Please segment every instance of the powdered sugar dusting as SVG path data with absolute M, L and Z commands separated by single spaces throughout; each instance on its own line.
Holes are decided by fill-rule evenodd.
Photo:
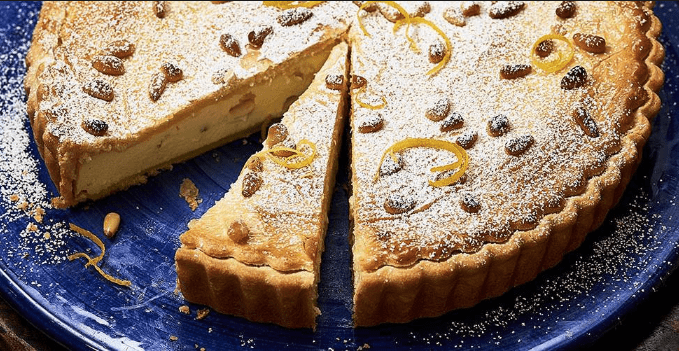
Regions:
M 610 50 L 596 56 L 578 49 L 569 66 L 556 73 L 548 73 L 537 69 L 527 76 L 511 80 L 500 79 L 499 72 L 504 65 L 530 62 L 530 48 L 539 37 L 551 33 L 553 26 L 561 21 L 553 12 L 558 3 L 530 3 L 510 18 L 494 19 L 488 16 L 488 4 L 482 4 L 480 15 L 467 18 L 467 26 L 461 27 L 449 24 L 442 15 L 446 7 L 434 2 L 430 13 L 425 16 L 445 32 L 454 44 L 450 61 L 433 78 L 426 75 L 433 65 L 423 49 L 418 53 L 411 49 L 405 35 L 406 25 L 393 34 L 393 24 L 374 13 L 362 13 L 363 22 L 370 36 L 364 36 L 356 26 L 350 33 L 355 37 L 352 59 L 352 73 L 367 78 L 366 92 L 387 98 L 387 107 L 376 112 L 356 105 L 357 94 L 353 95 L 353 126 L 378 113 L 384 116 L 384 129 L 372 134 L 353 133 L 353 156 L 356 233 L 366 233 L 364 237 L 357 236 L 354 252 L 366 252 L 356 259 L 371 270 L 382 264 L 410 265 L 420 258 L 444 259 L 456 252 L 475 252 L 486 242 L 503 242 L 515 229 L 532 229 L 545 214 L 560 210 L 568 197 L 582 192 L 589 177 L 602 171 L 610 154 L 619 150 L 622 145 L 620 134 L 628 127 L 620 90 L 630 89 L 625 82 L 614 87 L 610 82 L 596 79 L 600 74 L 616 79 L 630 79 L 626 76 L 617 77 L 600 63 L 614 57 L 635 38 L 624 36 L 625 28 L 636 26 L 636 19 L 626 16 L 627 23 L 616 27 L 599 23 L 609 4 L 582 4 L 576 20 L 563 27 L 567 37 L 578 31 L 605 36 Z M 406 165 L 402 171 L 374 180 L 380 158 L 386 148 L 406 138 L 429 138 L 454 142 L 457 137 L 475 131 L 479 137 L 475 145 L 467 150 L 470 160 L 465 183 L 442 188 L 431 187 L 427 183 L 436 176 L 429 169 L 456 161 L 452 153 L 425 148 L 412 149 L 401 153 Z M 443 98 L 451 98 L 452 110 L 464 116 L 464 126 L 451 132 L 440 132 L 440 123 L 425 119 L 425 110 Z M 405 190 L 416 193 L 417 205 L 413 211 L 391 216 L 385 212 L 383 205 L 388 194 Z M 594 138 L 585 135 L 573 116 L 574 107 L 581 103 L 588 107 L 599 129 L 600 137 Z M 566 71 L 576 64 L 584 67 L 589 75 L 587 88 L 567 90 L 561 89 L 561 81 Z M 425 26 L 412 25 L 409 33 L 421 50 L 441 39 L 437 33 Z M 500 114 L 507 116 L 509 128 L 503 135 L 491 136 L 487 129 L 489 119 Z M 460 193 L 471 193 L 481 205 L 478 213 L 468 213 L 459 206 Z M 520 143 L 522 153 L 515 149 L 511 140 L 529 135 L 533 143 Z M 594 90 L 594 99 L 586 99 L 587 89 Z M 391 251 L 396 245 L 401 248 L 397 254 Z
M 320 258 L 316 254 L 315 250 L 323 233 L 327 219 L 323 207 L 324 202 L 329 201 L 329 188 L 332 166 L 337 160 L 330 152 L 337 148 L 336 131 L 342 127 L 338 109 L 346 91 L 326 87 L 326 76 L 335 75 L 342 77 L 341 81 L 346 82 L 346 44 L 334 50 L 324 68 L 318 73 L 308 90 L 293 103 L 281 122 L 287 127 L 288 138 L 292 143 L 291 148 L 300 147 L 303 139 L 315 144 L 316 154 L 309 165 L 294 170 L 277 164 L 263 154 L 258 155 L 262 160 L 261 185 L 249 198 L 242 195 L 243 183 L 247 175 L 252 173 L 245 169 L 226 195 L 198 220 L 189 224 L 190 230 L 181 237 L 183 245 L 193 245 L 212 257 L 233 257 L 246 264 L 266 264 L 277 270 L 286 271 L 303 269 L 311 272 Z M 223 234 L 233 221 L 243 221 L 249 228 L 248 245 L 232 245 Z M 304 145 L 300 150 L 304 153 L 310 153 Z M 193 230 L 200 234 L 194 238 Z
M 322 4 L 310 10 L 314 15 L 302 23 L 285 27 L 275 20 L 284 10 L 254 2 L 232 2 L 216 7 L 209 3 L 186 3 L 180 2 L 172 5 L 172 11 L 162 20 L 156 17 L 146 4 L 127 3 L 123 4 L 81 4 L 65 6 L 68 15 L 73 17 L 71 22 L 63 27 L 60 34 L 62 43 L 55 50 L 55 61 L 40 77 L 47 86 L 55 85 L 61 88 L 60 96 L 49 96 L 38 106 L 42 110 L 49 110 L 57 106 L 65 108 L 67 113 L 48 124 L 47 130 L 64 141 L 69 140 L 78 143 L 99 143 L 102 139 L 84 133 L 79 126 L 82 116 L 95 117 L 107 122 L 111 128 L 107 135 L 109 141 L 136 134 L 164 123 L 166 117 L 191 105 L 195 101 L 221 90 L 224 86 L 213 84 L 213 77 L 216 72 L 233 72 L 236 79 L 248 79 L 272 64 L 279 64 L 321 42 L 330 36 L 337 36 L 346 31 L 349 11 L 356 7 L 346 3 L 330 3 Z M 135 45 L 135 53 L 121 60 L 125 73 L 114 77 L 98 72 L 92 68 L 92 58 L 117 40 L 125 40 Z M 185 79 L 174 84 L 170 84 L 156 102 L 150 99 L 147 89 L 153 75 L 164 62 L 174 62 L 184 70 Z M 110 103 L 91 98 L 80 89 L 80 84 L 97 78 L 107 81 L 120 96 Z M 248 44 L 248 33 L 262 26 L 271 26 L 273 31 L 265 40 L 261 48 L 255 50 Z M 224 52 L 220 45 L 220 36 L 228 33 L 242 45 L 243 57 L 234 57 Z M 208 50 L 190 50 L 189 47 L 200 47 Z M 61 84 L 62 80 L 72 83 Z
M 1 44 L 11 50 L 0 53 L 0 61 L 4 63 L 0 68 L 0 126 L 0 176 L 2 183 L 0 187 L 0 232 L 8 233 L 14 237 L 3 239 L 9 242 L 17 242 L 17 245 L 8 246 L 2 255 L 9 258 L 14 257 L 30 258 L 31 262 L 42 264 L 58 263 L 65 259 L 64 251 L 65 241 L 71 235 L 64 223 L 52 219 L 49 215 L 51 209 L 49 192 L 39 176 L 39 161 L 30 150 L 32 139 L 27 124 L 25 97 L 23 93 L 23 72 L 16 72 L 17 67 L 21 70 L 30 41 L 27 34 L 20 39 Z M 26 18 L 35 18 L 34 14 L 28 14 Z

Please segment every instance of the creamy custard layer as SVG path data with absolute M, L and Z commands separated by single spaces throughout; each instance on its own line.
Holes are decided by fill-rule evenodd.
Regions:
M 227 98 L 216 101 L 195 111 L 182 111 L 186 116 L 182 118 L 177 118 L 178 122 L 168 125 L 163 132 L 158 133 L 122 151 L 112 151 L 83 157 L 75 187 L 76 198 L 79 200 L 100 198 L 114 191 L 126 188 L 141 181 L 147 176 L 173 163 L 184 160 L 217 146 L 234 140 L 258 129 L 261 124 L 272 118 L 281 116 L 289 105 L 289 99 L 298 96 L 307 89 L 313 78 L 327 58 L 329 52 L 328 48 L 320 52 L 302 59 L 290 68 L 283 71 L 276 71 L 262 84 L 251 86 L 246 82 Z M 106 175 L 107 179 L 102 179 L 101 175 Z

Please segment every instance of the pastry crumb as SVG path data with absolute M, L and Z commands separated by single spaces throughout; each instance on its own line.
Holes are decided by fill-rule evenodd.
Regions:
M 30 223 L 28 224 L 26 229 L 29 231 L 34 232 L 38 230 L 38 228 L 34 223 Z
M 369 349 L 371 348 L 369 344 L 368 343 L 364 343 L 361 347 L 360 345 L 357 350 L 364 350 Z
M 13 202 L 17 202 L 19 200 L 19 196 L 16 194 L 12 194 L 11 196 L 10 194 L 9 200 Z
M 178 339 L 178 337 L 173 335 L 170 335 L 169 340 L 172 341 L 177 341 Z
M 183 305 L 179 307 L 179 311 L 182 313 L 186 314 L 190 314 L 190 310 L 189 306 L 185 305 Z
M 197 315 L 195 319 L 197 320 L 201 320 L 205 318 L 209 313 L 211 311 L 207 308 L 205 308 L 197 311 Z
M 180 189 L 179 195 L 188 203 L 192 211 L 195 211 L 198 206 L 203 200 L 198 197 L 199 193 L 199 190 L 191 180 L 187 178 L 184 178 L 182 183 Z
M 36 207 L 34 211 L 33 217 L 38 223 L 42 223 L 44 218 L 45 212 L 43 208 L 41 207 Z

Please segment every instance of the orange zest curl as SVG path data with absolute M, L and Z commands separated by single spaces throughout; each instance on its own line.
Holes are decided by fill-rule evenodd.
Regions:
M 457 169 L 457 171 L 447 177 L 435 181 L 429 180 L 429 185 L 436 187 L 440 187 L 447 186 L 454 183 L 460 179 L 468 167 L 469 163 L 469 157 L 465 150 L 455 143 L 442 140 L 429 139 L 425 138 L 409 138 L 396 143 L 387 149 L 384 153 L 378 165 L 378 169 L 374 178 L 375 182 L 379 177 L 379 171 L 386 156 L 388 155 L 395 161 L 397 160 L 395 153 L 408 148 L 421 147 L 426 147 L 450 151 L 456 155 L 457 161 L 450 164 L 435 167 L 431 168 L 430 172 L 439 172 Z
M 291 169 L 297 169 L 305 167 L 311 163 L 315 157 L 317 152 L 316 145 L 308 140 L 304 139 L 298 142 L 296 149 L 281 146 L 277 146 L 260 152 L 265 154 L 274 162 L 284 167 Z M 279 151 L 286 151 L 292 153 L 292 155 L 287 157 L 279 157 L 274 154 Z M 311 151 L 310 155 L 301 151 L 305 144 Z
M 100 248 L 101 252 L 99 256 L 92 258 L 87 254 L 80 252 L 70 255 L 67 257 L 69 261 L 79 258 L 85 258 L 87 262 L 84 267 L 93 266 L 96 271 L 109 281 L 122 286 L 131 286 L 131 282 L 127 280 L 122 280 L 111 276 L 103 271 L 98 265 L 105 253 L 105 246 L 101 240 L 91 232 L 80 227 L 72 223 L 69 223 L 70 229 L 91 240 Z
M 440 69 L 444 67 L 449 60 L 451 56 L 452 44 L 447 36 L 437 25 L 430 21 L 421 17 L 411 17 L 401 20 L 397 21 L 394 27 L 394 32 L 402 25 L 407 21 L 408 26 L 412 23 L 416 23 L 423 24 L 428 26 L 438 33 L 443 39 L 446 45 L 446 52 L 442 60 L 435 66 L 427 72 L 427 75 L 435 75 Z M 406 36 L 411 40 L 408 34 L 409 27 L 406 28 Z
M 358 97 L 357 95 L 355 100 L 358 105 L 364 108 L 367 108 L 372 110 L 376 110 L 384 108 L 387 104 L 387 100 L 384 96 L 380 96 L 382 103 L 377 105 L 371 105 L 367 103 L 360 100 L 359 95 Z
M 300 7 L 311 8 L 324 2 L 325 1 L 267 1 L 263 1 L 263 5 L 274 7 L 281 9 L 290 9 Z
M 548 34 L 539 38 L 534 44 L 530 54 L 532 63 L 536 66 L 547 72 L 552 73 L 560 70 L 568 65 L 574 56 L 575 50 L 572 43 L 564 36 L 557 34 Z M 547 40 L 552 40 L 552 39 L 564 42 L 568 45 L 568 51 L 565 55 L 559 50 L 557 58 L 549 61 L 539 59 L 535 53 L 538 46 L 543 42 Z
M 363 32 L 363 34 L 369 37 L 370 35 L 367 31 L 362 23 L 361 18 L 359 15 L 360 11 L 369 5 L 379 3 L 387 5 L 397 10 L 400 14 L 404 16 L 404 20 L 406 20 L 408 30 L 410 26 L 410 19 L 411 17 L 407 11 L 401 6 L 397 3 L 393 1 L 365 1 L 359 8 L 357 12 L 357 17 L 359 25 Z M 406 37 L 410 43 L 411 47 L 414 51 L 419 52 L 415 42 L 409 35 L 406 29 Z M 394 27 L 394 32 L 396 32 L 396 24 Z

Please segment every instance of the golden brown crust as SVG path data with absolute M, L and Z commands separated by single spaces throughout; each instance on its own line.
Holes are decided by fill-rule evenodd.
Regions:
M 661 22 L 648 9 L 639 9 L 637 15 L 647 18 L 647 24 L 639 28 L 648 40 L 641 40 L 637 46 L 645 47 L 635 51 L 636 59 L 643 64 L 636 68 L 629 60 L 617 67 L 634 70 L 629 74 L 643 91 L 632 92 L 626 100 L 627 107 L 632 111 L 628 130 L 623 139 L 620 150 L 609 158 L 603 172 L 590 178 L 583 193 L 569 198 L 561 211 L 544 216 L 537 227 L 531 230 L 515 232 L 507 242 L 485 244 L 480 251 L 470 254 L 458 254 L 443 262 L 421 260 L 412 266 L 403 268 L 385 266 L 371 272 L 360 272 L 355 278 L 354 321 L 357 326 L 368 326 L 390 322 L 403 322 L 422 317 L 438 316 L 453 309 L 473 306 L 481 300 L 501 295 L 512 287 L 534 279 L 538 273 L 557 264 L 566 253 L 578 247 L 587 234 L 601 225 L 609 209 L 615 205 L 622 195 L 640 160 L 643 147 L 651 132 L 650 122 L 660 109 L 660 100 L 657 94 L 665 77 L 659 67 L 664 58 L 664 48 L 656 41 L 661 29 Z
M 310 62 L 296 74 L 303 79 L 299 83 L 282 76 L 286 70 L 297 70 L 300 62 L 317 60 L 342 38 L 348 27 L 345 16 L 349 5 L 327 4 L 328 11 L 320 12 L 306 23 L 278 30 L 260 50 L 246 48 L 242 58 L 232 58 L 218 46 L 219 33 L 228 30 L 244 41 L 246 33 L 282 10 L 253 3 L 233 3 L 216 8 L 211 3 L 174 3 L 169 14 L 162 20 L 155 16 L 146 2 L 80 2 L 76 4 L 47 2 L 44 6 L 34 33 L 34 41 L 27 57 L 28 71 L 25 84 L 28 94 L 28 110 L 38 148 L 45 159 L 50 175 L 61 195 L 58 204 L 67 207 L 88 199 L 96 199 L 145 181 L 147 177 L 172 164 L 196 155 L 195 149 L 172 157 L 145 168 L 92 190 L 81 184 L 83 170 L 100 154 L 125 151 L 154 139 L 200 114 L 203 110 L 250 92 L 254 87 L 267 85 L 282 79 L 291 83 L 278 90 L 299 96 L 323 62 Z M 95 70 L 90 61 L 112 42 L 123 38 L 137 45 L 132 55 L 123 59 L 125 74 L 118 76 L 110 76 Z M 159 100 L 150 99 L 146 88 L 152 74 L 165 62 L 176 62 L 184 71 L 184 79 L 169 84 Z M 110 103 L 85 94 L 80 86 L 94 79 L 104 80 L 114 88 L 114 98 Z M 203 146 L 201 152 L 258 129 L 257 117 L 249 116 L 253 121 L 235 122 L 232 133 Z M 93 137 L 81 129 L 81 121 L 85 118 L 96 118 L 108 123 L 108 132 L 103 137 Z M 279 116 L 283 111 L 261 106 L 257 113 Z M 301 39 L 288 46 L 276 42 L 290 41 L 290 37 Z M 241 15 L 242 26 L 229 19 Z M 109 18 L 116 18 L 118 26 L 110 26 Z M 146 118 L 139 118 L 139 111 L 149 111 Z M 220 83 L 216 76 L 221 73 L 224 78 Z M 277 105 L 277 100 L 271 100 L 268 105 Z M 186 28 L 201 23 L 191 31 Z M 196 32 L 193 39 L 187 33 Z M 289 96 L 275 97 L 284 100 Z M 194 46 L 205 50 L 195 50 Z
M 227 259 L 214 258 L 206 255 L 199 250 L 182 248 L 176 251 L 177 274 L 181 290 L 185 299 L 192 302 L 207 305 L 219 312 L 244 317 L 252 321 L 274 323 L 291 328 L 312 328 L 315 324 L 315 318 L 320 312 L 311 302 L 316 300 L 316 286 L 313 273 L 306 271 L 284 273 L 265 266 L 250 266 L 231 258 Z
M 183 296 L 189 301 L 208 305 L 221 312 L 241 316 L 254 321 L 274 323 L 293 328 L 315 328 L 315 318 L 320 312 L 316 306 L 317 286 L 331 199 L 347 108 L 348 68 L 348 44 L 340 43 L 333 50 L 309 88 L 290 108 L 278 126 L 279 139 L 291 139 L 295 144 L 307 139 L 315 144 L 316 154 L 309 166 L 297 169 L 289 169 L 278 165 L 268 158 L 265 151 L 252 156 L 227 194 L 201 217 L 189 224 L 189 230 L 181 235 L 182 246 L 176 253 L 178 280 Z M 243 190 L 246 177 L 254 174 L 263 181 L 245 194 Z M 342 76 L 341 89 L 327 88 L 326 76 Z M 274 136 L 269 136 L 264 145 L 270 145 Z

